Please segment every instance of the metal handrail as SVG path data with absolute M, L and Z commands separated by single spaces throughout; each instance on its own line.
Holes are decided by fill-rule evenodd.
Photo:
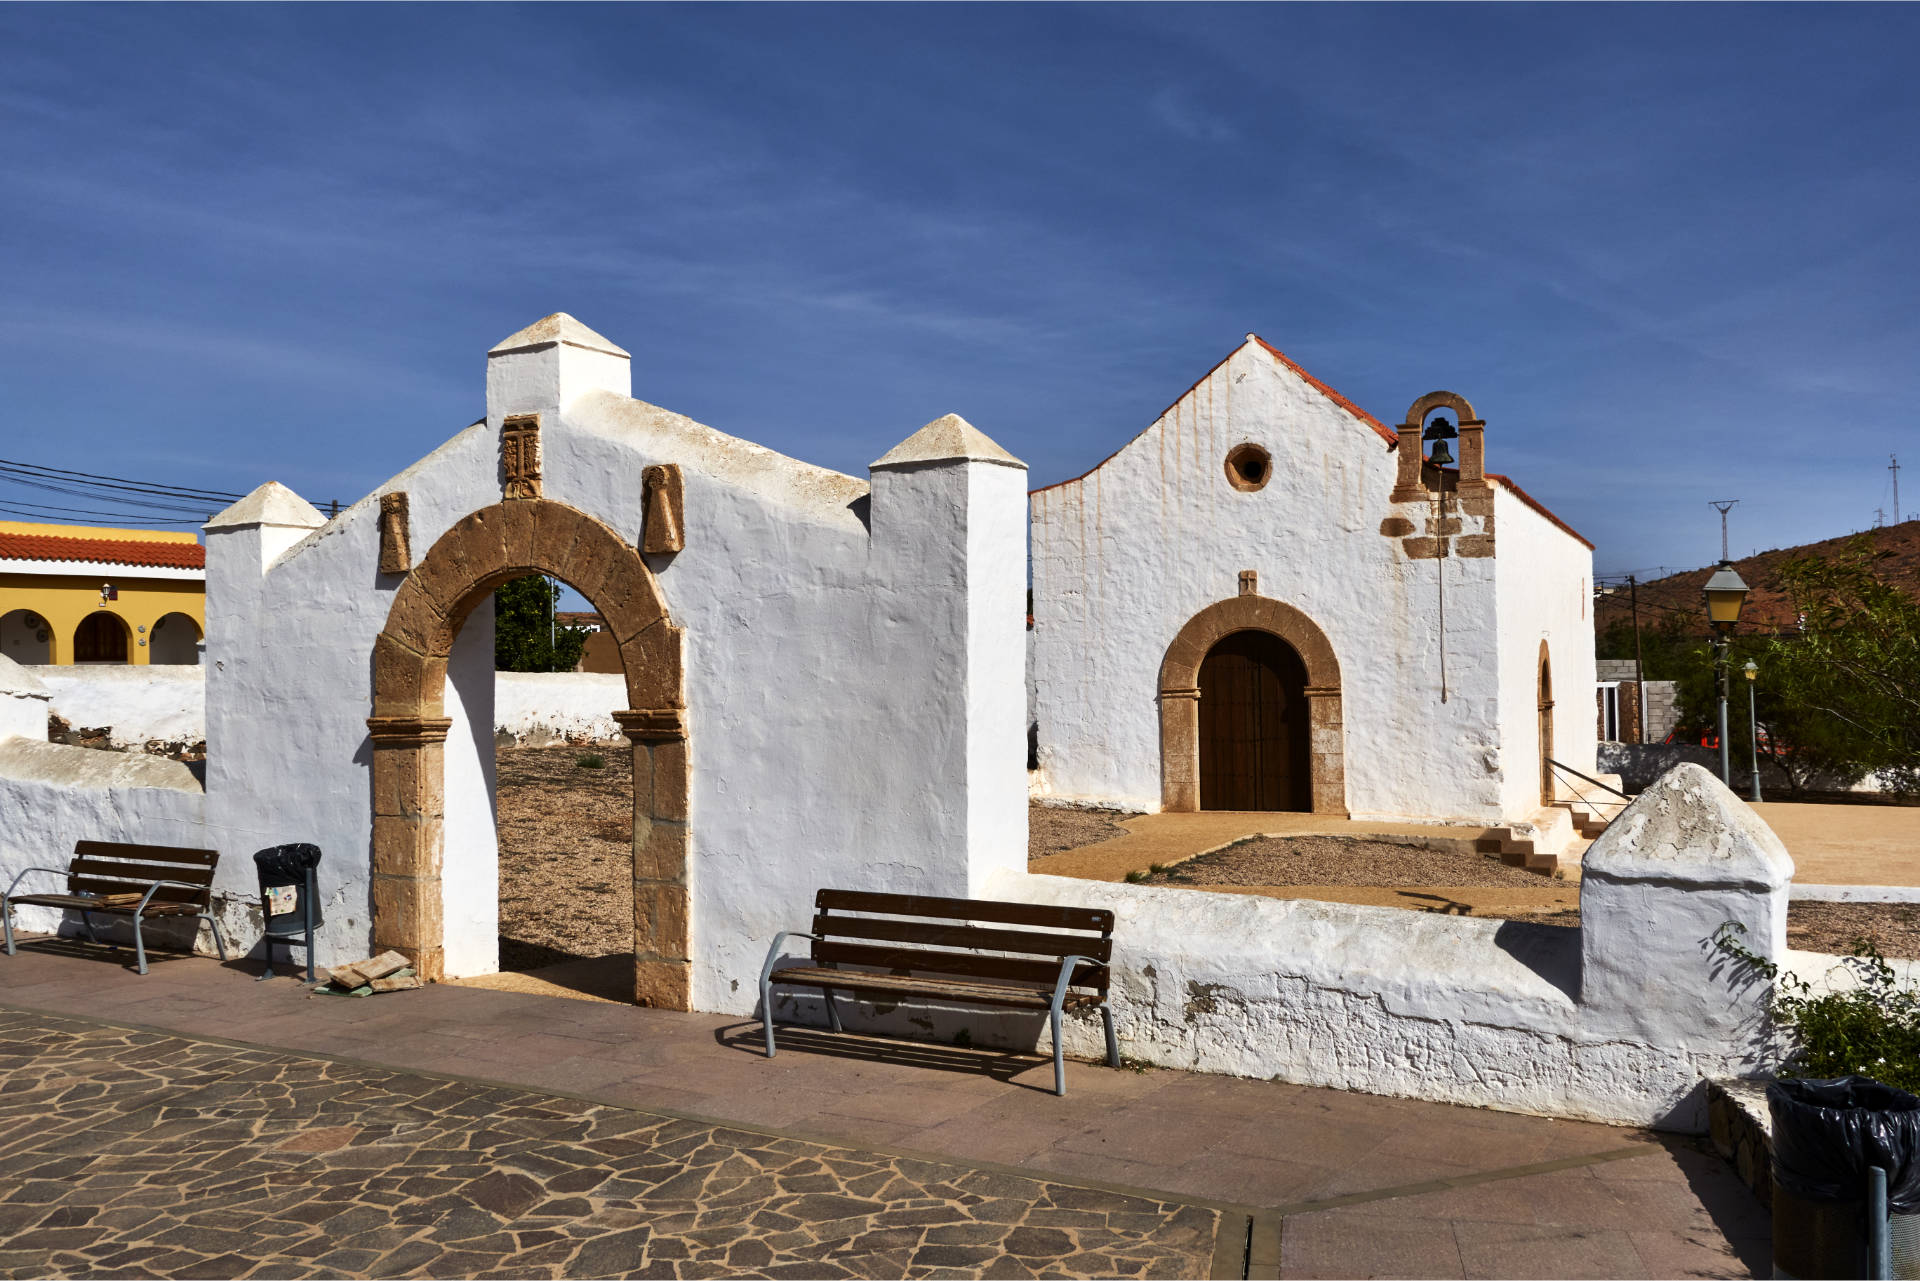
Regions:
M 1549 757 L 1547 763 L 1552 767 L 1574 776 L 1605 791 L 1609 792 L 1630 804 L 1633 798 L 1613 787 L 1599 780 L 1586 775 Z

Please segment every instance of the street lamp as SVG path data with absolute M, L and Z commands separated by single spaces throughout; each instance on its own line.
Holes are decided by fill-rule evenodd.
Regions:
M 1757 718 L 1755 710 L 1755 693 L 1758 670 L 1757 665 L 1750 659 L 1744 664 L 1743 671 L 1748 683 L 1750 723 L 1750 742 L 1752 765 L 1751 792 L 1751 801 L 1758 804 L 1762 799 L 1758 761 L 1757 732 Z
M 1729 696 L 1727 662 L 1728 637 L 1740 616 L 1748 588 L 1727 559 L 1723 559 L 1703 587 L 1709 621 L 1713 629 L 1712 641 L 1719 684 L 1719 734 L 1723 783 L 1731 788 L 1730 746 L 1728 740 L 1728 700 Z

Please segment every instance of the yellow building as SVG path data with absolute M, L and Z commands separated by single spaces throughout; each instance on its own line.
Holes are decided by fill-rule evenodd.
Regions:
M 191 533 L 0 521 L 0 654 L 24 664 L 198 664 L 205 623 L 205 550 Z

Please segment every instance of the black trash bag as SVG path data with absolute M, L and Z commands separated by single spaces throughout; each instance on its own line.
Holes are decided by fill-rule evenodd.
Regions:
M 299 906 L 292 912 L 272 914 L 266 912 L 267 891 L 270 887 L 291 885 L 304 888 L 309 873 L 316 868 L 321 858 L 319 846 L 309 843 L 291 843 L 263 849 L 253 855 L 261 889 L 263 918 L 269 932 L 282 937 L 297 926 L 304 926 L 305 919 Z M 321 905 L 316 895 L 311 905 L 312 923 L 316 926 L 323 923 Z
M 1861 1201 L 1865 1196 L 1868 1167 L 1877 1165 L 1887 1171 L 1889 1212 L 1902 1215 L 1920 1212 L 1920 1097 L 1863 1077 L 1849 1076 L 1830 1080 L 1782 1079 L 1768 1085 L 1767 1098 L 1772 1119 L 1773 1174 L 1782 1187 L 1810 1201 L 1834 1203 Z

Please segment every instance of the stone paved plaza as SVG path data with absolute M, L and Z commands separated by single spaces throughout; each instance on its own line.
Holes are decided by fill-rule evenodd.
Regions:
M 1039 1057 L 783 1029 L 779 1057 L 764 1059 L 754 1023 L 442 984 L 369 1000 L 310 996 L 301 982 L 252 982 L 258 964 L 157 954 L 150 977 L 134 976 L 123 953 L 47 939 L 0 964 L 0 1276 L 596 1275 L 661 1274 L 1065 1275 L 1559 1277 L 1770 1276 L 1767 1213 L 1700 1142 L 1624 1128 L 1236 1078 L 1068 1063 L 1068 1096 L 1052 1096 L 1049 1063 Z
M 1217 1216 L 1213 1210 L 741 1131 L 574 1100 L 28 1014 L 0 1012 L 0 1187 L 0 1274 L 9 1277 L 639 1276 L 662 1277 L 1204 1276 L 1210 1263 Z

